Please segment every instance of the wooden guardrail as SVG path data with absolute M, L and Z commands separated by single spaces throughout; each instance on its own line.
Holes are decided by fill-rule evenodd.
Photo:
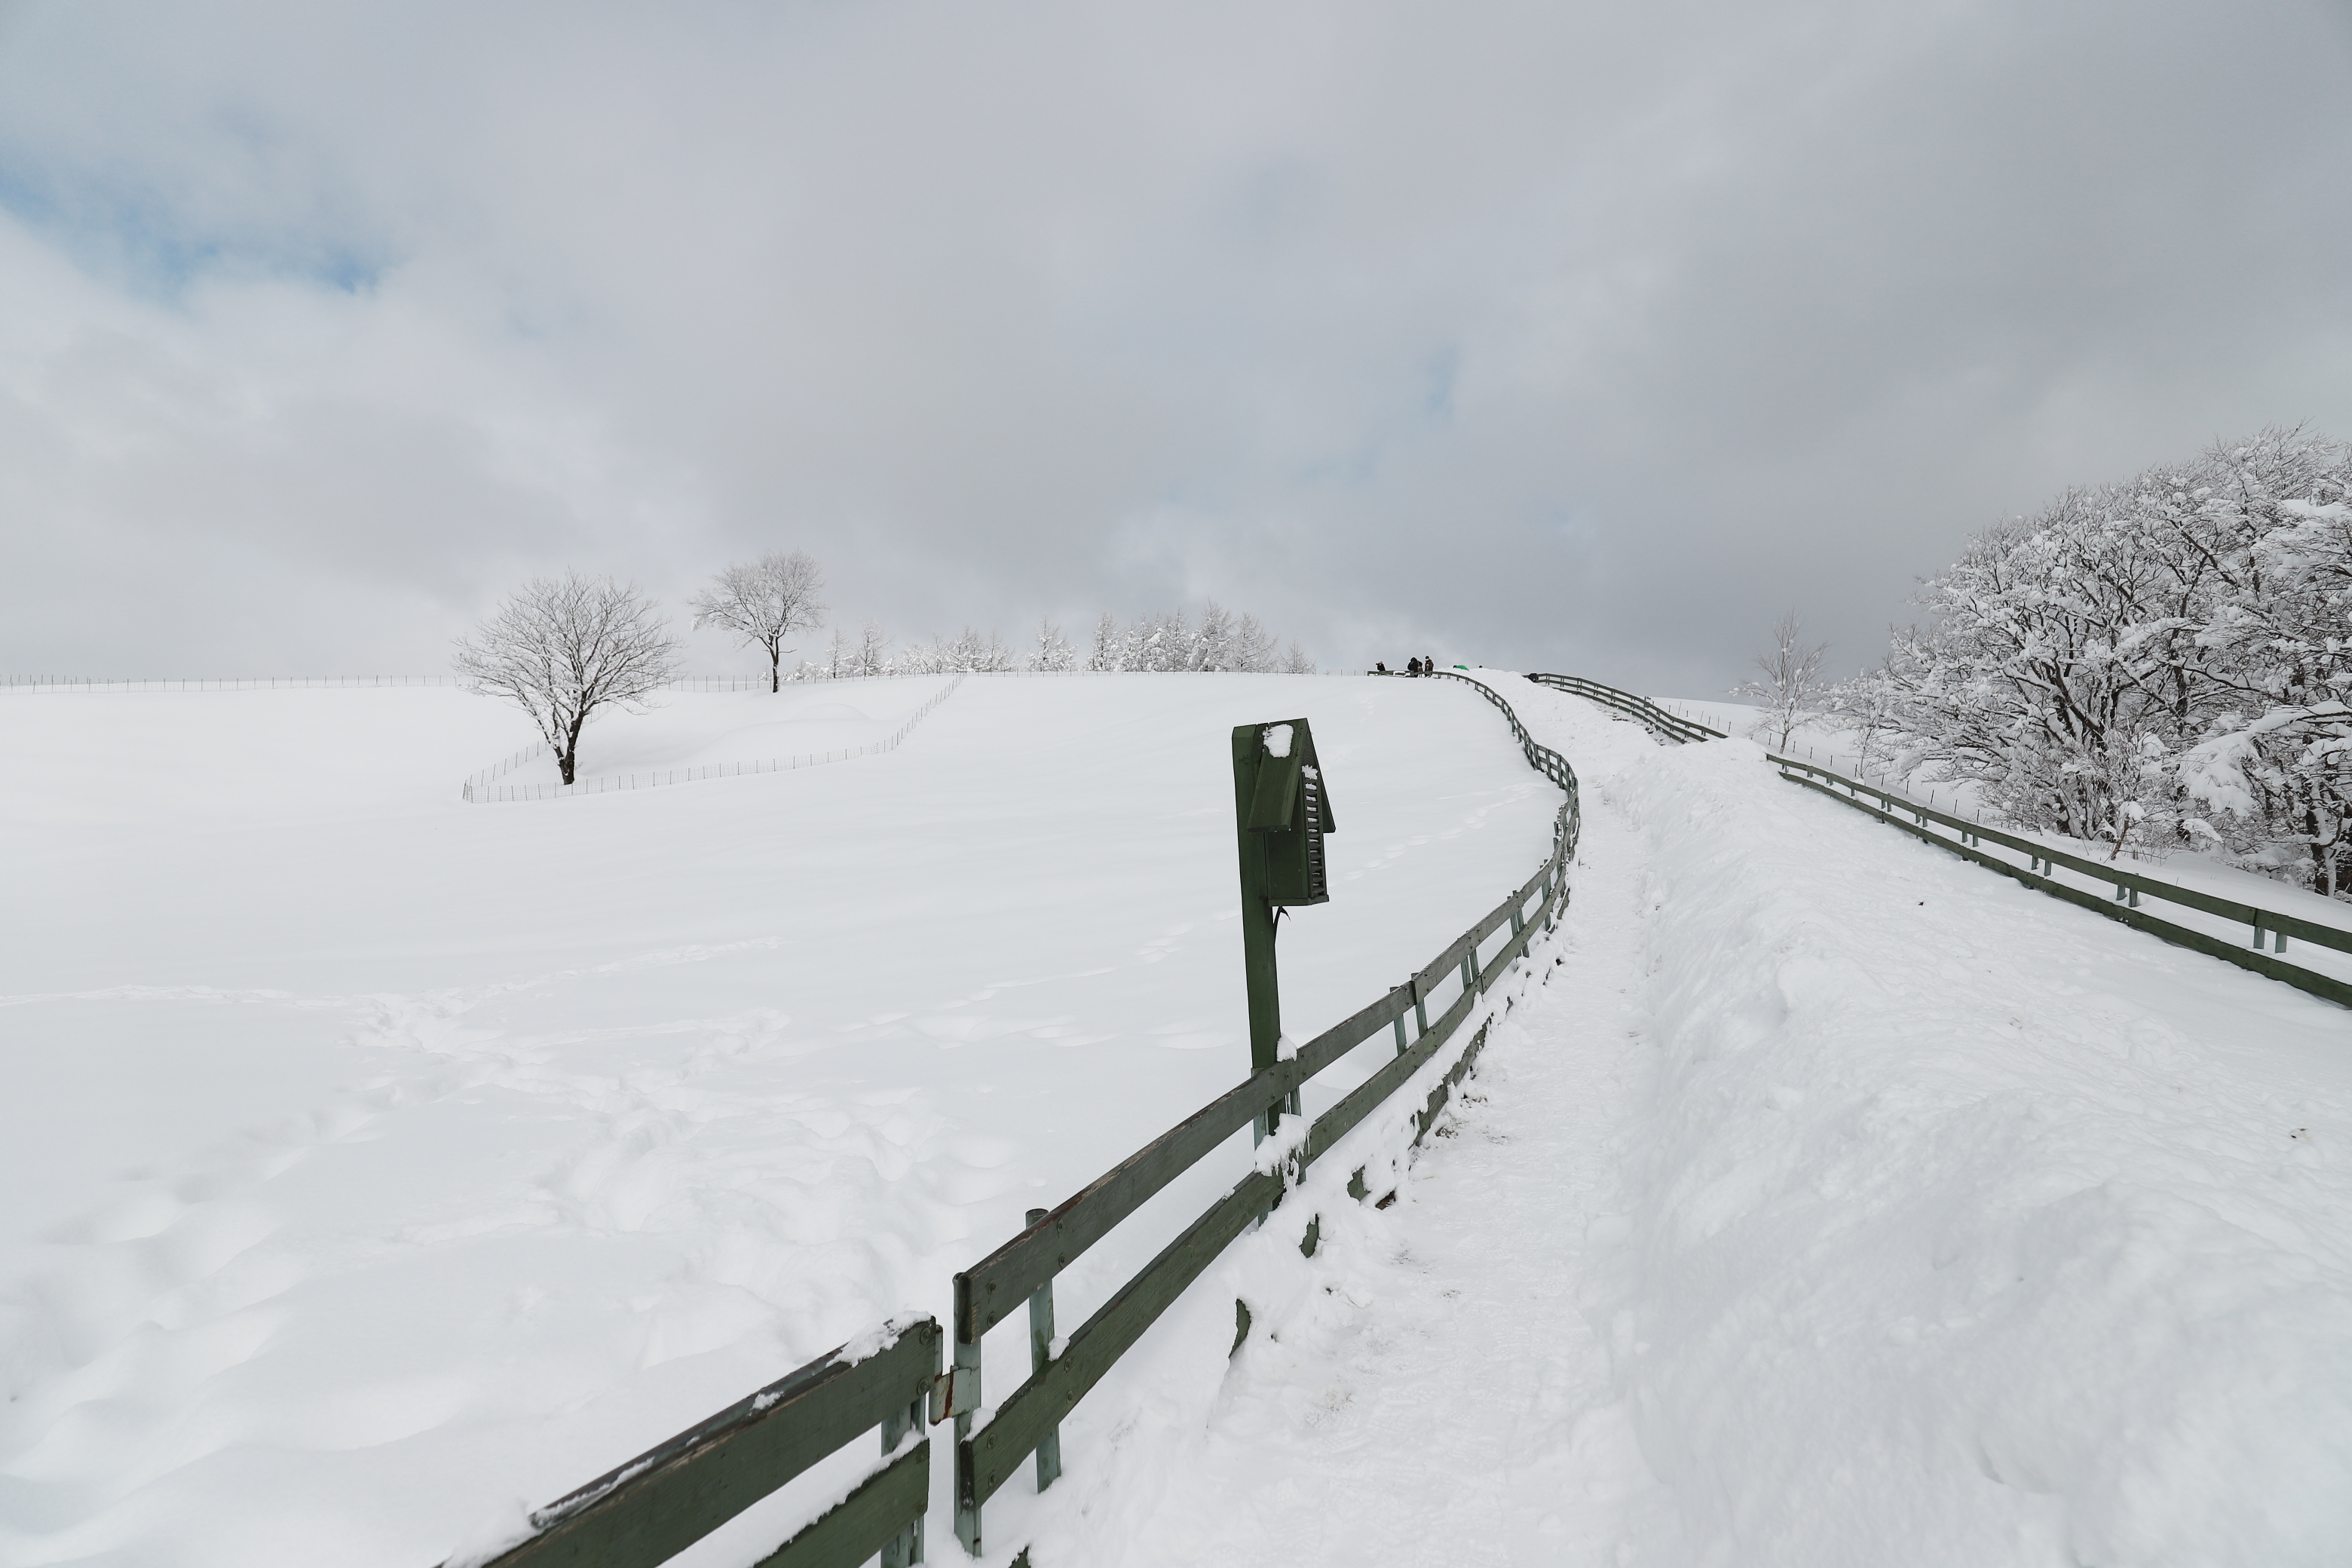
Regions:
M 870 1347 L 844 1345 L 533 1513 L 528 1537 L 480 1563 L 480 1568 L 655 1568 L 830 1455 L 878 1426 L 885 1460 L 841 1500 L 760 1561 L 759 1568 L 851 1568 L 881 1553 L 885 1568 L 921 1563 L 929 1482 L 926 1405 L 940 1376 L 941 1335 L 934 1318 L 886 1324 Z
M 1426 964 L 1383 996 L 1197 1110 L 1053 1210 L 1034 1210 L 1022 1233 L 954 1279 L 953 1362 L 943 1376 L 941 1326 L 930 1317 L 885 1326 L 868 1355 L 843 1346 L 534 1513 L 530 1535 L 478 1568 L 653 1568 L 877 1426 L 886 1460 L 846 1497 L 759 1562 L 758 1568 L 855 1568 L 880 1552 L 884 1568 L 922 1563 L 929 1477 L 927 1426 L 954 1415 L 956 1531 L 967 1552 L 981 1552 L 982 1505 L 1034 1455 L 1041 1489 L 1059 1475 L 1058 1424 L 1225 1247 L 1272 1209 L 1340 1139 L 1435 1060 L 1507 972 L 1564 910 L 1581 823 L 1577 779 L 1563 756 L 1536 742 L 1498 692 L 1455 672 L 1501 710 L 1529 763 L 1564 790 L 1549 854 L 1537 871 Z M 1386 1030 L 1396 1054 L 1294 1137 L 1265 1144 L 1261 1160 L 1054 1351 L 1053 1279 L 1149 1200 L 1262 1115 L 1290 1104 L 1298 1087 Z M 981 1346 L 985 1334 L 1027 1306 L 1032 1374 L 981 1422 Z M 1412 1113 L 1413 1143 L 1422 1141 L 1483 1049 L 1493 1016 L 1489 1012 Z M 1372 1196 L 1360 1165 L 1347 1186 L 1358 1200 Z M 1236 1348 L 1249 1329 L 1245 1304 L 1237 1302 Z M 1307 1225 L 1304 1250 L 1316 1248 L 1320 1218 Z
M 1724 732 L 1675 715 L 1649 699 L 1577 677 L 1533 672 L 1524 677 L 1529 681 L 1579 696 L 1613 709 L 1644 724 L 1666 739 L 1683 742 L 1726 738 Z
M 2342 1005 L 2352 1006 L 2352 984 L 2280 957 L 2290 936 L 2331 951 L 2352 954 L 2352 931 L 2187 888 L 1996 829 L 1810 762 L 1766 752 L 1782 777 L 2033 889 L 2173 943 L 2214 957 Z M 1676 742 L 1720 738 L 1722 733 L 1672 715 L 1647 700 L 1577 678 L 1536 673 L 1526 679 L 1623 710 Z M 2142 910 L 2142 896 L 2248 927 L 2252 937 L 2247 947 Z M 2066 884 L 2057 875 L 2062 868 L 2114 891 L 2109 895 Z M 1986 848 L 1991 843 L 2026 858 L 2022 866 Z

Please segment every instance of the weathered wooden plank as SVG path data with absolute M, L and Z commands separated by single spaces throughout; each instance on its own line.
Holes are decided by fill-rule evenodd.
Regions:
M 1282 1182 L 1278 1174 L 1255 1172 L 1199 1218 L 1069 1337 L 1062 1354 L 1008 1397 L 991 1420 L 958 1447 L 958 1489 L 962 1507 L 978 1508 L 1015 1472 L 1021 1463 L 1216 1257 L 1280 1195 Z
M 1509 965 L 1523 956 L 1540 923 L 1539 920 L 1530 921 L 1482 968 L 1478 988 L 1482 993 L 1491 989 L 1496 980 L 1507 973 Z
M 1414 1143 L 1418 1143 L 1424 1137 L 1449 1100 L 1452 1090 L 1472 1071 L 1490 1033 L 1490 1021 L 1475 1032 L 1457 1061 L 1431 1089 L 1422 1111 L 1415 1116 Z
M 1300 1059 L 1276 1062 L 1155 1139 L 956 1279 L 957 1337 L 970 1343 L 1026 1304 L 1028 1297 L 1179 1175 L 1269 1107 L 1282 1102 L 1304 1079 Z
M 928 1317 L 901 1326 L 895 1343 L 856 1364 L 841 1363 L 838 1351 L 819 1358 L 535 1513 L 537 1533 L 494 1559 L 484 1568 L 654 1568 L 833 1452 L 877 1427 L 887 1415 L 924 1397 L 941 1363 L 940 1324 Z
M 2012 878 L 2028 887 L 2183 947 L 2212 956 L 2342 1005 L 2352 1006 L 2352 985 L 2227 941 L 2191 930 L 2084 890 L 2065 886 L 1864 803 L 1854 802 L 1810 779 L 1792 780 L 1936 846 Z
M 867 1478 L 845 1499 L 756 1563 L 753 1568 L 861 1568 L 926 1510 L 929 1499 L 930 1442 L 920 1439 L 907 1451 Z
M 1309 1129 L 1305 1158 L 1311 1164 L 1431 1059 L 1479 1000 L 1477 993 L 1466 990 L 1412 1047 L 1392 1058 L 1316 1121 Z
M 1409 984 L 1393 988 L 1386 996 L 1311 1039 L 1298 1050 L 1298 1059 L 1304 1077 L 1309 1080 L 1355 1047 L 1412 1010 L 1412 994 Z
M 1507 923 L 1511 906 L 1507 900 L 1480 919 L 1412 978 L 1420 994 L 1425 997 L 1454 970 L 1493 933 Z

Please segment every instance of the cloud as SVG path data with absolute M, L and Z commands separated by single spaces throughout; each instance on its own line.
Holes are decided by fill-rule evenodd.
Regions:
M 520 575 L 565 563 L 633 576 L 674 601 L 730 557 L 804 547 L 827 563 L 838 608 L 912 632 L 1218 596 L 1347 661 L 1433 647 L 1467 659 L 1578 668 L 1665 690 L 1720 688 L 1789 604 L 1857 662 L 1966 531 L 2048 495 L 2270 421 L 2305 418 L 2348 435 L 2352 133 L 2331 106 L 2352 46 L 2325 7 L 1530 5 L 829 4 L 772 6 L 64 7 L 0 10 L 0 521 L 14 568 L 0 585 L 0 665 L 134 672 L 437 668 L 447 640 Z

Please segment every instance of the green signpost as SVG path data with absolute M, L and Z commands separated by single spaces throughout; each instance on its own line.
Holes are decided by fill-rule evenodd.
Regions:
M 1237 837 L 1252 1071 L 1263 1070 L 1276 1061 L 1281 1029 L 1275 949 L 1276 910 L 1328 901 L 1324 837 L 1337 828 L 1307 720 L 1239 725 L 1232 732 Z M 1256 1118 L 1254 1135 L 1261 1142 L 1271 1131 L 1280 1112 L 1270 1110 Z M 1295 1091 L 1287 1110 L 1299 1113 Z

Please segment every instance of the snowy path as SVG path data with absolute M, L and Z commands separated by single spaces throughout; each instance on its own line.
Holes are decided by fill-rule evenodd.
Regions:
M 1477 1075 L 1389 1208 L 1327 1205 L 1316 1258 L 1297 1258 L 1294 1223 L 1209 1291 L 1208 1318 L 1237 1287 L 1251 1289 L 1261 1321 L 1219 1386 L 1223 1346 L 1209 1333 L 1163 1361 L 1147 1418 L 1122 1430 L 1111 1455 L 1072 1469 L 1076 1482 L 1039 1521 L 1034 1562 L 1141 1565 L 1216 1563 L 1416 1564 L 1448 1563 L 1612 1563 L 1635 1517 L 1655 1529 L 1667 1505 L 1612 1393 L 1609 1352 L 1586 1316 L 1591 1247 L 1610 1247 L 1623 1224 L 1607 1213 L 1634 1106 L 1650 1097 L 1637 921 L 1641 847 L 1619 816 L 1589 816 L 1571 918 L 1550 944 L 1551 978 L 1496 1026 Z
M 1556 972 L 1505 1025 L 1448 1136 L 1433 1141 L 1397 1205 L 1327 1215 L 1318 1258 L 1301 1262 L 1275 1225 L 1201 1291 L 1147 1385 L 1095 1452 L 1066 1443 L 1068 1487 L 1030 1500 L 1038 1563 L 1279 1563 L 2275 1564 L 2343 1562 L 2352 1510 L 2352 1015 L 2042 898 L 1775 780 L 1745 742 L 1664 751 L 1585 704 L 1498 679 L 1538 736 L 1567 752 L 1586 784 L 1588 845 Z M 1291 1302 L 1223 1369 L 1233 1292 Z

